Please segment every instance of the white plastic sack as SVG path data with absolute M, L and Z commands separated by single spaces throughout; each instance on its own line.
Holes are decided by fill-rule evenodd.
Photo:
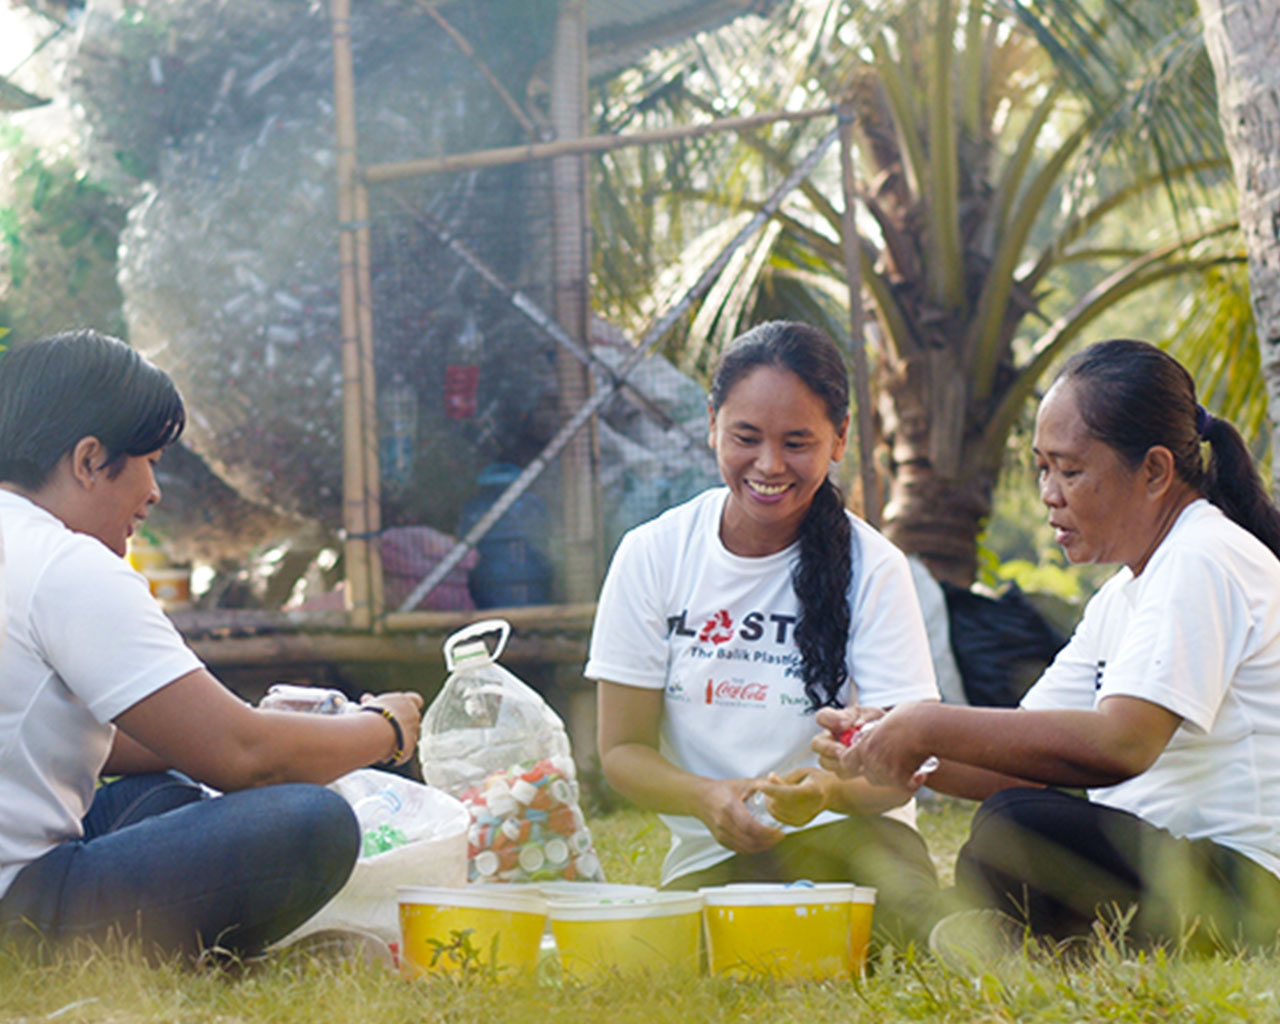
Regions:
M 319 930 L 337 928 L 370 932 L 389 943 L 399 942 L 398 885 L 461 887 L 467 883 L 467 831 L 471 815 L 460 801 L 442 791 L 395 774 L 374 769 L 360 769 L 336 780 L 329 786 L 349 801 L 354 809 L 361 828 L 364 850 L 347 882 L 331 902 L 282 941 L 287 944 Z M 393 829 L 403 835 L 406 842 L 383 852 L 371 852 L 370 836 Z

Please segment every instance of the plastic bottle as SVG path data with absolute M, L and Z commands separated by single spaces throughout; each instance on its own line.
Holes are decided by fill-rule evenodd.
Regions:
M 776 819 L 768 809 L 766 796 L 763 792 L 757 791 L 749 795 L 745 802 L 748 811 L 763 825 L 770 828 L 780 829 L 784 826 Z
M 418 400 L 415 390 L 400 373 L 395 373 L 388 384 L 381 389 L 378 400 L 380 427 L 380 470 L 383 481 L 394 487 L 403 488 L 411 482 L 418 427 Z
M 338 714 L 359 707 L 348 700 L 345 694 L 336 689 L 281 683 L 271 684 L 258 706 L 265 709 L 324 714 Z
M 453 357 L 445 367 L 444 396 L 444 411 L 448 418 L 458 420 L 474 419 L 477 412 L 478 387 L 480 370 L 479 365 L 482 347 L 482 336 L 472 315 L 468 314 L 458 336 Z
M 394 822 L 403 808 L 403 800 L 391 788 L 385 788 L 359 800 L 352 807 L 362 831 L 362 856 L 366 857 L 385 852 L 407 844 L 408 837 Z

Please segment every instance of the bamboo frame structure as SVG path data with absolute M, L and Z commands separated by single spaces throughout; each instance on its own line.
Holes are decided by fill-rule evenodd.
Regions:
M 343 395 L 343 515 L 346 600 L 353 627 L 371 629 L 382 619 L 382 570 L 376 540 L 380 525 L 380 484 L 376 428 L 375 385 L 372 354 L 372 318 L 368 263 L 369 250 L 367 189 L 360 182 L 357 158 L 353 60 L 350 33 L 350 0 L 332 0 L 330 8 L 334 57 L 334 71 L 337 190 L 339 236 Z
M 510 508 L 603 404 L 616 393 L 620 383 L 689 310 L 695 300 L 707 291 L 727 265 L 734 252 L 773 216 L 787 194 L 812 172 L 821 157 L 837 138 L 839 129 L 832 129 L 773 192 L 678 301 L 654 322 L 617 370 L 617 377 L 610 387 L 597 390 L 575 413 L 472 527 L 413 590 L 402 604 L 402 609 L 412 608 L 456 567 L 467 553 Z M 397 616 L 397 624 L 411 629 L 418 613 L 406 612 Z
M 360 167 L 358 160 L 349 0 L 330 0 L 335 82 L 344 425 L 343 516 L 348 609 L 352 628 L 377 631 L 433 628 L 439 613 L 411 611 L 463 558 L 561 452 L 574 446 L 578 467 L 594 471 L 594 442 L 578 437 L 600 407 L 624 385 L 630 373 L 722 271 L 731 254 L 775 212 L 786 195 L 813 170 L 822 154 L 840 138 L 846 195 L 846 217 L 852 226 L 851 142 L 843 119 L 778 187 L 678 303 L 657 320 L 624 361 L 593 394 L 586 360 L 571 367 L 584 386 L 570 389 L 561 375 L 562 389 L 575 391 L 566 411 L 571 413 L 556 435 L 457 544 L 413 590 L 394 614 L 385 614 L 382 564 L 376 540 L 382 527 L 370 260 L 369 186 L 440 173 L 483 169 L 536 160 L 552 160 L 556 197 L 553 215 L 561 241 L 567 232 L 579 236 L 578 252 L 554 271 L 554 321 L 560 332 L 590 355 L 587 343 L 585 155 L 838 114 L 834 106 L 726 118 L 670 129 L 609 136 L 584 136 L 585 30 L 580 0 L 567 0 L 571 20 L 556 31 L 569 33 L 556 52 L 577 52 L 579 61 L 560 71 L 553 119 L 561 139 L 423 160 Z M 850 270 L 851 328 L 864 474 L 870 469 L 870 413 L 856 274 Z M 595 546 L 600 542 L 578 494 L 571 499 L 580 507 L 566 512 L 570 528 L 590 532 Z M 846 260 L 856 271 L 856 233 L 847 228 Z M 588 587 L 577 587 L 566 594 L 574 608 L 588 602 Z M 429 0 L 417 0 L 427 13 L 438 16 Z
M 714 121 L 668 129 L 613 135 L 601 135 L 477 151 L 472 153 L 365 166 L 361 171 L 366 184 L 384 184 L 433 174 L 482 169 L 573 155 L 588 155 L 626 148 L 690 139 L 723 132 L 740 131 L 775 123 L 800 121 L 835 114 L 836 108 L 827 106 L 796 111 L 772 112 L 739 117 L 721 118 Z

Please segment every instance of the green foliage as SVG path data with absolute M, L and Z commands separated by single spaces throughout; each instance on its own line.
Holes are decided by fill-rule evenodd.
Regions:
M 52 158 L 11 129 L 0 134 L 0 148 L 10 172 L 8 205 L 0 206 L 0 253 L 7 264 L 8 280 L 0 292 L 0 321 L 21 336 L 31 336 L 80 322 L 91 323 L 119 334 L 121 297 L 116 282 L 116 250 L 125 219 L 125 206 L 65 157 Z
M 1210 69 L 1184 0 L 1116 12 L 1118 4 L 1039 0 L 1016 4 L 894 0 L 872 5 L 826 0 L 795 0 L 766 20 L 742 19 L 617 79 L 601 91 L 598 131 L 617 131 L 729 115 L 848 102 L 857 142 L 859 272 L 873 325 L 868 342 L 880 373 L 879 429 L 892 454 L 889 535 L 960 578 L 1013 429 L 1043 376 L 1099 316 L 1145 290 L 1174 279 L 1184 288 L 1239 257 L 1232 214 L 1203 213 L 1191 200 L 1221 198 L 1227 163 L 1212 101 Z M 595 268 L 602 312 L 637 332 L 649 317 L 675 300 L 767 193 L 830 126 L 820 119 L 606 155 L 597 168 L 596 235 L 610 240 Z M 742 248 L 670 344 L 682 368 L 702 377 L 728 339 L 767 316 L 806 319 L 848 337 L 843 181 L 830 162 L 789 198 L 767 229 Z

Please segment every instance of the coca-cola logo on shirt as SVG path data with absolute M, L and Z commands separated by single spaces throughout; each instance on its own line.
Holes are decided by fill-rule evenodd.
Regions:
M 722 680 L 718 682 L 709 678 L 706 683 L 704 700 L 706 704 L 748 706 L 762 707 L 768 702 L 769 686 L 763 683 L 738 680 Z

